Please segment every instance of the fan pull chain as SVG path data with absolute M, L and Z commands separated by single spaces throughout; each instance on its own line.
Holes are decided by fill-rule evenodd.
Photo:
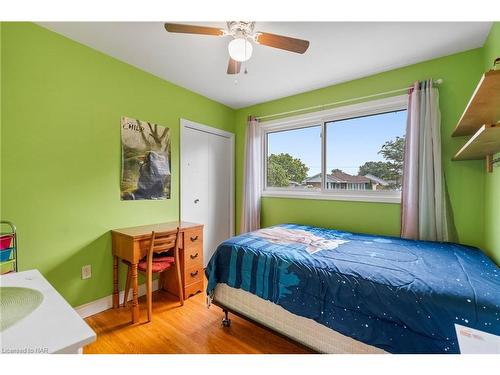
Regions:
M 235 74 L 235 78 L 234 83 L 236 86 L 238 83 L 238 82 L 237 78 L 238 74 Z M 235 71 L 238 63 L 235 59 L 234 61 Z
M 248 62 L 247 56 L 247 52 L 246 43 L 245 46 L 245 63 L 244 61 L 245 66 L 244 73 L 245 75 L 248 74 L 247 67 L 247 60 Z M 245 37 L 245 42 L 250 43 L 248 40 L 248 37 Z

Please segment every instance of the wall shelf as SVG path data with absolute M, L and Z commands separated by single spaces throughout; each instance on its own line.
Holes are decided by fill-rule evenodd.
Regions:
M 461 160 L 477 160 L 484 159 L 489 155 L 495 154 L 500 151 L 500 125 L 483 125 L 455 155 L 452 159 L 456 161 Z
M 483 75 L 474 92 L 452 135 L 453 136 L 460 136 L 471 135 L 475 133 L 485 124 L 496 124 L 500 116 L 500 70 L 490 70 Z

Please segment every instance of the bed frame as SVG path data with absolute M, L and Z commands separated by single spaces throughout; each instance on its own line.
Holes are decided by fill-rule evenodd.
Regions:
M 229 316 L 229 312 L 230 313 L 243 319 L 248 321 L 257 326 L 261 328 L 271 332 L 276 335 L 308 351 L 312 351 L 314 353 L 319 353 L 314 349 L 300 342 L 293 339 L 289 336 L 284 334 L 279 331 L 272 329 L 256 320 L 221 303 L 213 300 L 212 304 L 222 309 L 224 316 L 221 321 L 222 326 L 227 328 L 231 327 L 232 322 Z
M 387 353 L 381 349 L 363 343 L 352 338 L 341 334 L 313 320 L 293 314 L 278 305 L 263 299 L 241 289 L 236 289 L 224 284 L 218 284 L 215 289 L 212 304 L 222 309 L 224 316 L 222 320 L 222 326 L 228 329 L 231 325 L 229 313 L 233 314 L 276 334 L 302 347 L 317 353 L 354 354 L 366 354 Z

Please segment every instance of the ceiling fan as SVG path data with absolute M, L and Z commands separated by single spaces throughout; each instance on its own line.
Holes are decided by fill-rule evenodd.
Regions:
M 302 54 L 309 48 L 309 41 L 268 33 L 258 31 L 254 31 L 255 22 L 232 21 L 227 23 L 227 29 L 211 27 L 171 23 L 165 23 L 165 28 L 168 32 L 179 33 L 197 34 L 224 37 L 229 35 L 233 38 L 228 45 L 228 51 L 230 56 L 227 70 L 227 74 L 239 74 L 241 67 L 241 63 L 250 59 L 253 49 L 252 41 L 258 44 L 297 53 Z

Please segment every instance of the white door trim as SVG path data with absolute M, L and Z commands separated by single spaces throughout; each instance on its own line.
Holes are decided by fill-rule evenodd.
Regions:
M 180 168 L 180 195 L 179 204 L 180 220 L 183 220 L 182 194 L 183 190 L 182 170 L 183 150 L 183 143 L 185 140 L 185 130 L 188 128 L 224 137 L 230 139 L 230 193 L 230 216 L 229 230 L 230 236 L 234 236 L 234 228 L 235 224 L 234 219 L 234 213 L 235 209 L 234 202 L 235 187 L 234 182 L 235 152 L 235 137 L 234 133 L 229 132 L 216 128 L 181 118 L 180 121 L 180 159 L 179 164 Z

